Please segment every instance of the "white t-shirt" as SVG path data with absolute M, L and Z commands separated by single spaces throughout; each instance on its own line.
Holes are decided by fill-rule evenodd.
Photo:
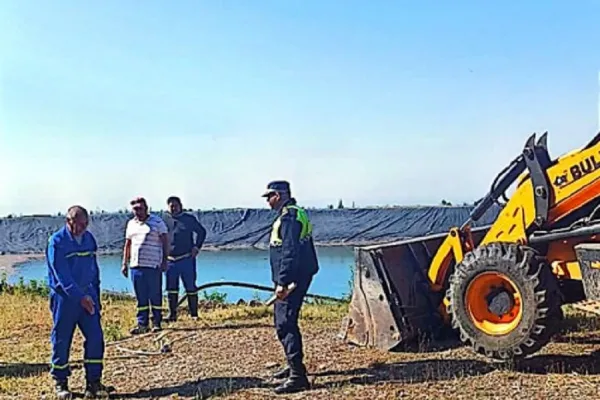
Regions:
M 158 268 L 162 264 L 163 256 L 163 245 L 159 235 L 168 233 L 166 225 L 162 219 L 154 215 L 150 214 L 148 218 L 144 221 L 140 221 L 134 218 L 128 221 L 125 235 L 127 239 L 131 240 L 130 268 L 143 267 Z

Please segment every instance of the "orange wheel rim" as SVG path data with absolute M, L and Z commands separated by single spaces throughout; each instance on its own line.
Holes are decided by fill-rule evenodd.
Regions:
M 465 297 L 467 310 L 475 326 L 480 330 L 488 335 L 499 336 L 505 335 L 513 331 L 518 325 L 522 318 L 522 303 L 519 291 L 513 281 L 505 275 L 497 272 L 485 272 L 477 276 L 472 280 L 467 288 Z M 488 298 L 493 292 L 499 290 L 508 294 L 512 303 L 508 310 L 500 315 L 493 313 L 489 308 Z

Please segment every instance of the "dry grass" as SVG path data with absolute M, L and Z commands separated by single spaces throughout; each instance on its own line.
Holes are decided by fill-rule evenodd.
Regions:
M 346 345 L 336 338 L 341 318 L 345 313 L 344 306 L 306 306 L 302 318 L 307 366 L 310 370 L 313 387 L 309 392 L 283 397 L 292 398 L 331 399 L 363 398 L 372 399 L 421 398 L 426 399 L 518 398 L 537 399 L 600 399 L 600 357 L 594 357 L 591 352 L 600 349 L 600 320 L 571 313 L 561 335 L 538 355 L 511 368 L 491 363 L 463 347 L 449 346 L 445 349 L 420 353 L 388 353 Z M 244 399 L 272 399 L 269 377 L 270 370 L 283 362 L 282 350 L 274 335 L 271 310 L 263 307 L 236 306 L 231 308 L 205 311 L 200 321 L 193 322 L 183 313 L 181 321 L 165 330 L 166 338 L 171 344 L 172 352 L 156 355 L 138 355 L 125 352 L 118 348 L 134 349 L 153 352 L 158 351 L 157 334 L 130 339 L 127 332 L 134 321 L 134 306 L 130 300 L 112 300 L 104 303 L 104 324 L 107 341 L 122 340 L 107 346 L 105 373 L 105 382 L 117 388 L 114 398 L 131 399 L 235 398 Z M 50 317 L 47 300 L 39 297 L 2 294 L 0 298 L 0 397 L 29 399 L 52 398 L 52 386 L 48 374 Z M 77 391 L 82 392 L 83 380 L 81 335 L 77 332 L 70 361 L 75 366 L 70 385 Z

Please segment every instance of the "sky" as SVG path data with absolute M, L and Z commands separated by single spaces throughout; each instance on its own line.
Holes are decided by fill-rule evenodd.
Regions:
M 456 203 L 471 202 L 485 195 L 496 175 L 519 153 L 530 134 L 548 131 L 550 154 L 554 157 L 585 145 L 598 132 L 600 51 L 599 2 L 593 0 L 505 2 L 455 1 L 258 0 L 254 1 L 53 1 L 3 0 L 0 13 L 0 215 L 63 212 L 72 204 L 81 204 L 91 210 L 126 209 L 132 196 L 145 196 L 154 210 L 164 208 L 167 196 L 180 195 L 186 208 L 266 207 L 260 195 L 270 180 L 288 179 L 301 206 L 322 207 L 342 201 L 355 206 L 437 204 L 443 199 Z

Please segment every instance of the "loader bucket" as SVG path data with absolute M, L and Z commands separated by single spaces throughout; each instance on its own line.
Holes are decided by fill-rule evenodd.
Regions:
M 430 334 L 437 336 L 444 324 L 442 316 L 438 310 L 443 300 L 444 292 L 434 293 L 427 275 L 431 261 L 448 233 L 441 233 L 387 244 L 354 248 L 355 260 L 353 290 L 348 314 L 344 319 L 340 335 L 347 343 L 389 351 L 393 351 L 415 339 L 422 334 Z M 470 230 L 476 246 L 490 227 L 482 227 Z
M 573 304 L 574 307 L 580 310 L 600 315 L 600 243 L 582 243 L 574 247 L 581 270 L 583 288 L 585 296 L 585 300 Z

